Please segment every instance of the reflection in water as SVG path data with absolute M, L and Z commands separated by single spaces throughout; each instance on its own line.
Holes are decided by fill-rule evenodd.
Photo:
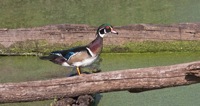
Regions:
M 94 95 L 94 104 L 93 102 L 92 106 L 98 106 L 98 105 L 100 101 L 103 96 L 104 95 L 102 95 L 99 93 L 98 93 Z

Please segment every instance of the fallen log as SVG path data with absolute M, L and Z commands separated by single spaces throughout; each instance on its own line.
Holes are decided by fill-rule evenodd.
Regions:
M 16 43 L 19 42 L 35 40 L 44 40 L 50 43 L 57 44 L 55 43 L 60 43 L 68 45 L 76 44 L 77 42 L 86 44 L 88 43 L 95 38 L 95 34 L 97 29 L 97 27 L 87 25 L 75 24 L 60 24 L 56 25 L 49 25 L 40 27 L 26 28 L 11 29 L 5 28 L 0 28 L 0 47 L 1 45 L 7 48 Z M 104 41 L 104 45 L 122 45 L 126 43 L 129 43 L 139 41 L 167 41 L 182 40 L 180 41 L 189 40 L 200 40 L 200 23 L 182 23 L 178 24 L 165 25 L 151 24 L 135 24 L 131 25 L 114 27 L 119 33 L 119 35 L 117 36 L 107 37 Z M 39 47 L 45 45 L 37 45 L 37 41 L 35 44 Z M 30 47 L 34 46 L 33 44 L 31 45 L 25 45 Z
M 164 88 L 191 84 L 200 82 L 200 61 L 195 61 L 197 62 L 193 62 L 168 66 L 162 66 L 146 68 L 132 69 L 122 70 L 109 72 L 105 72 L 86 75 L 77 76 L 65 78 L 61 78 L 48 80 L 38 81 L 34 81 L 15 83 L 8 83 L 0 84 L 0 103 L 17 102 L 34 101 L 52 99 L 56 98 L 71 97 L 75 97 L 81 95 L 88 94 L 92 94 L 106 92 L 119 91 L 124 90 L 128 90 L 132 92 L 140 92 L 148 90 L 159 89 Z

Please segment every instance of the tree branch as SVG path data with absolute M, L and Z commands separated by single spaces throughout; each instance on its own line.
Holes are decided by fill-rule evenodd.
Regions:
M 200 82 L 200 61 L 195 62 L 180 64 L 168 66 L 162 66 L 146 68 L 132 69 L 122 70 L 109 72 L 105 72 L 93 74 L 78 76 L 71 77 L 67 78 L 61 78 L 49 80 L 38 81 L 34 81 L 15 83 L 10 83 L 0 84 L 0 103 L 15 102 L 33 101 L 50 99 L 64 97 L 74 97 L 85 94 L 90 94 L 115 91 L 128 90 L 131 92 L 140 92 L 148 90 L 159 89 L 169 87 L 185 85 L 196 83 Z

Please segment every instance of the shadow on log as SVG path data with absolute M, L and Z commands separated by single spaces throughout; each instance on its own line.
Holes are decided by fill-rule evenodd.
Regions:
M 109 72 L 105 72 L 85 75 L 66 78 L 61 78 L 48 80 L 38 81 L 34 81 L 15 83 L 10 83 L 0 84 L 0 103 L 17 102 L 23 102 L 32 101 L 45 100 L 59 98 L 71 98 L 76 97 L 82 95 L 89 95 L 99 93 L 117 91 L 127 90 L 131 92 L 141 92 L 149 90 L 160 89 L 164 88 L 169 87 L 179 86 L 192 84 L 200 82 L 200 61 L 195 61 L 197 62 L 193 62 L 168 66 L 162 66 L 145 68 L 133 69 L 121 70 Z M 93 99 L 87 99 L 92 100 Z

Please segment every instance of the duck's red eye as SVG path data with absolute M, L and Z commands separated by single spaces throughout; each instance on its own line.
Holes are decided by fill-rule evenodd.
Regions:
M 105 27 L 106 29 L 110 29 L 110 27 L 108 26 Z

